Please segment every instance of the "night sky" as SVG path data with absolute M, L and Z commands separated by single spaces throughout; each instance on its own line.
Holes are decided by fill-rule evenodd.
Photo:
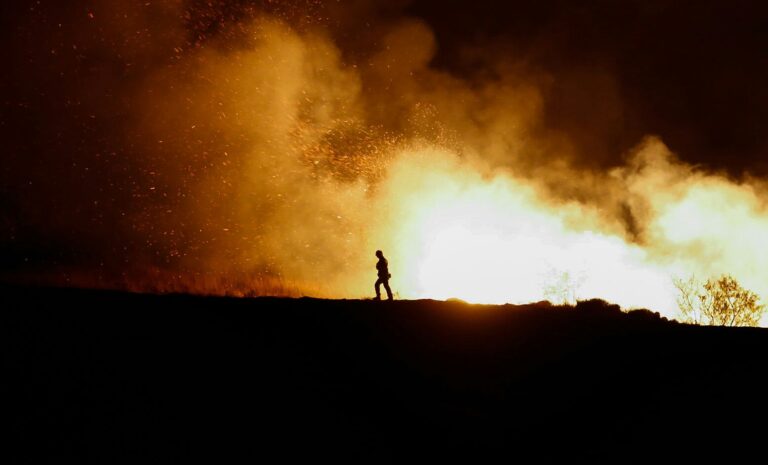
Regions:
M 555 78 L 547 95 L 547 119 L 550 125 L 567 133 L 589 157 L 607 164 L 615 163 L 642 134 L 658 134 L 682 159 L 739 174 L 746 170 L 758 175 L 766 175 L 768 114 L 768 8 L 759 2 L 741 1 L 577 1 L 499 2 L 481 0 L 472 2 L 415 2 L 406 10 L 426 20 L 435 29 L 441 48 L 435 64 L 462 73 L 476 65 L 462 60 L 461 51 L 467 44 L 519 57 L 530 66 L 543 69 Z M 585 112 L 585 108 L 598 108 L 598 112 Z

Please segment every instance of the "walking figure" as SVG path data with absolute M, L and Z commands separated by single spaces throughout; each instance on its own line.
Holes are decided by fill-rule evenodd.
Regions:
M 388 300 L 392 302 L 393 298 L 389 283 L 389 279 L 392 277 L 388 270 L 388 263 L 381 250 L 377 250 L 376 255 L 379 259 L 376 265 L 378 276 L 375 286 L 376 296 L 375 300 L 381 300 L 380 285 L 383 284 L 388 296 Z

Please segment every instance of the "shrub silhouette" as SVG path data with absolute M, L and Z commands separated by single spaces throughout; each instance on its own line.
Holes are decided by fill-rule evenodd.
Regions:
M 609 303 L 602 299 L 593 298 L 588 300 L 581 300 L 576 303 L 575 310 L 587 313 L 608 315 L 610 314 L 617 315 L 622 314 L 620 306 L 616 304 Z
M 694 276 L 687 280 L 677 279 L 673 281 L 679 292 L 677 303 L 683 317 L 683 321 L 696 324 L 703 324 L 725 326 L 757 326 L 765 308 L 759 301 L 759 297 L 753 292 L 743 288 L 731 275 L 724 275 L 715 280 L 710 279 L 702 284 Z
M 650 310 L 648 309 L 642 308 L 640 309 L 632 309 L 627 312 L 628 317 L 634 321 L 643 322 L 665 322 L 669 321 L 667 317 L 662 316 L 659 312 Z M 674 319 L 673 322 L 677 322 Z

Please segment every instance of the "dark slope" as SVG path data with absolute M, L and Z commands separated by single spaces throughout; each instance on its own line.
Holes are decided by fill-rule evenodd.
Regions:
M 100 463 L 181 463 L 191 458 L 224 463 L 268 458 L 399 459 L 486 458 L 501 455 L 526 463 L 553 460 L 624 462 L 668 459 L 672 453 L 689 457 L 718 452 L 762 453 L 768 336 L 767 330 L 694 327 L 662 321 L 649 312 L 621 313 L 597 302 L 574 309 L 542 306 L 501 307 L 427 301 L 373 302 L 300 299 L 238 299 L 143 295 L 73 290 L 2 288 L 3 405 L 9 409 L 16 463 Z

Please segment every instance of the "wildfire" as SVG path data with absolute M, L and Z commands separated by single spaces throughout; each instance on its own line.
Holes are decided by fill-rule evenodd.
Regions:
M 648 307 L 671 313 L 675 307 L 671 282 L 663 271 L 648 261 L 648 255 L 641 247 L 627 243 L 622 237 L 599 231 L 600 219 L 597 211 L 575 204 L 552 207 L 539 198 L 534 189 L 523 181 L 502 174 L 489 179 L 456 164 L 445 164 L 445 154 L 429 153 L 410 157 L 393 168 L 393 180 L 388 193 L 403 192 L 396 200 L 396 210 L 402 213 L 395 223 L 393 244 L 396 250 L 392 262 L 400 274 L 396 282 L 401 296 L 415 298 L 457 298 L 476 303 L 530 302 L 553 297 L 553 292 L 563 296 L 559 301 L 596 297 L 607 299 L 626 307 Z
M 151 2 L 142 9 L 114 0 L 86 11 L 51 7 L 50 15 L 66 15 L 56 22 L 29 17 L 30 37 L 42 36 L 46 44 L 72 43 L 72 51 L 57 48 L 51 61 L 28 59 L 45 48 L 34 42 L 8 69 L 28 69 L 24 79 L 12 78 L 27 92 L 10 105 L 26 113 L 12 120 L 18 136 L 7 150 L 14 162 L 5 170 L 7 213 L 0 222 L 13 273 L 79 276 L 91 276 L 93 284 L 138 290 L 245 295 L 282 294 L 345 298 L 371 297 L 374 279 L 373 250 L 382 249 L 390 261 L 393 289 L 400 298 L 457 298 L 480 303 L 555 301 L 600 298 L 628 307 L 644 307 L 674 317 L 678 315 L 673 278 L 692 276 L 705 279 L 727 273 L 764 299 L 768 296 L 768 186 L 748 173 L 740 180 L 680 162 L 657 136 L 630 135 L 615 153 L 592 151 L 593 142 L 623 133 L 621 93 L 604 69 L 555 76 L 507 48 L 463 47 L 461 68 L 437 65 L 438 42 L 428 22 L 414 17 L 388 18 L 361 29 L 357 15 L 316 3 L 317 18 L 290 2 L 231 13 L 225 2 Z M 590 124 L 552 124 L 552 96 L 571 109 L 554 119 L 584 118 Z M 40 142 L 30 143 L 28 135 L 41 131 Z
M 649 308 L 671 317 L 679 316 L 674 278 L 697 275 L 707 277 L 729 272 L 762 296 L 768 295 L 764 256 L 758 240 L 768 232 L 759 184 L 737 184 L 717 175 L 698 173 L 678 162 L 660 141 L 651 139 L 642 144 L 628 166 L 613 173 L 611 179 L 625 189 L 623 194 L 643 223 L 643 240 L 633 240 L 611 225 L 599 207 L 576 202 L 556 203 L 543 198 L 533 181 L 515 177 L 510 171 L 497 170 L 487 174 L 451 153 L 434 149 L 405 152 L 393 163 L 379 197 L 391 212 L 389 220 L 373 235 L 390 244 L 395 287 L 402 298 L 457 298 L 476 303 L 525 303 L 544 299 L 572 303 L 578 299 L 599 298 L 620 304 L 623 308 Z

